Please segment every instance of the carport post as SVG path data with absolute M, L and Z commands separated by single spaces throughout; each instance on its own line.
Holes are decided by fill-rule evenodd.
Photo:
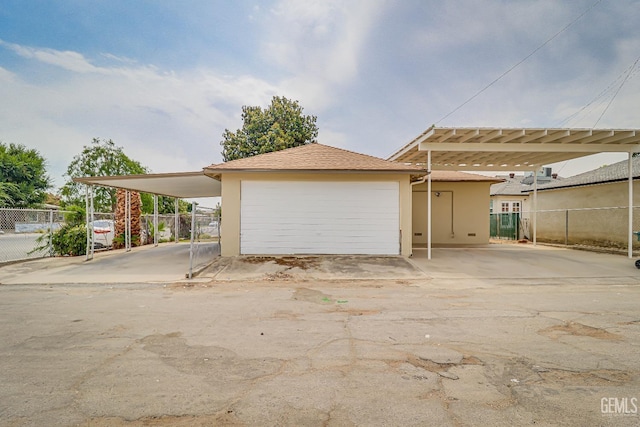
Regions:
M 154 194 L 154 215 L 153 220 L 154 224 L 154 246 L 157 247 L 158 245 L 158 196 Z
M 192 203 L 192 216 L 191 225 L 190 248 L 190 256 L 189 269 L 188 278 L 191 279 L 192 277 L 193 268 L 194 246 L 195 227 L 196 213 L 196 203 L 194 200 Z
M 428 150 L 427 155 L 427 175 L 428 173 L 427 182 L 427 200 L 428 204 L 427 208 L 427 238 L 428 260 L 431 260 L 432 256 L 432 197 L 431 193 L 432 189 L 431 168 L 431 150 Z
M 48 246 L 49 256 L 53 256 L 53 209 L 49 209 L 49 235 Z
M 92 233 L 90 232 L 89 201 L 89 185 L 85 185 L 85 210 L 86 228 L 87 232 L 86 239 L 86 255 L 85 259 L 86 261 L 90 260 L 90 249 L 91 241 L 90 241 Z
M 126 190 L 125 197 L 125 251 L 127 252 L 131 250 L 131 199 L 129 190 Z
M 629 200 L 628 223 L 628 257 L 631 258 L 633 257 L 633 205 L 633 163 L 632 161 L 633 155 L 630 151 L 628 154 L 628 196 Z
M 91 254 L 91 259 L 93 259 L 95 250 L 95 234 L 93 231 L 94 219 L 95 221 L 94 214 L 94 187 L 90 185 L 89 191 L 90 209 L 91 231 L 91 239 L 90 237 L 91 246 L 90 250 Z M 87 231 L 89 234 L 89 229 Z
M 532 223 L 533 245 L 536 246 L 537 244 L 537 182 L 537 178 L 538 170 L 533 170 L 534 187 L 533 208 Z
M 175 215 L 174 230 L 174 237 L 175 243 L 179 243 L 179 200 L 177 197 L 174 202 L 174 211 Z

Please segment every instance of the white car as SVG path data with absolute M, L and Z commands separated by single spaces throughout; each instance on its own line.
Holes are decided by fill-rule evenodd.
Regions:
M 93 230 L 93 234 L 94 248 L 98 249 L 111 247 L 113 240 L 115 232 L 114 220 L 96 220 L 91 223 L 91 229 Z

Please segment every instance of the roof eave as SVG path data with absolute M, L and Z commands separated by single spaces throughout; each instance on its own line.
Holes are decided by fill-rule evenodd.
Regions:
M 205 168 L 205 174 L 212 176 L 219 175 L 225 173 L 342 173 L 346 174 L 363 173 L 391 173 L 396 174 L 400 173 L 405 174 L 426 175 L 427 171 L 424 169 L 280 169 L 258 168 L 245 168 L 241 169 L 219 168 Z

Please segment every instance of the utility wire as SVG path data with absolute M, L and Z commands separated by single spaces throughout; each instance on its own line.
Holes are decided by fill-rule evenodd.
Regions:
M 610 106 L 613 101 L 628 79 L 631 74 L 631 73 L 637 64 L 640 60 L 640 55 L 636 60 L 624 79 L 616 91 L 613 95 L 606 107 L 603 111 L 594 125 L 593 128 L 595 128 Z
M 495 79 L 465 101 L 460 105 L 437 121 L 436 124 L 438 124 L 459 110 L 485 91 L 496 83 L 532 56 L 565 31 L 573 25 L 603 0 L 598 0 L 571 22 L 560 30 L 529 54 Z
M 624 73 L 619 76 L 603 90 L 596 96 L 584 106 L 574 113 L 570 115 L 563 120 L 557 124 L 557 127 L 562 127 L 566 124 L 570 122 L 591 106 L 602 98 L 606 98 L 605 97 L 613 88 L 614 86 L 623 76 Z
M 588 108 L 597 101 L 601 99 L 606 97 L 608 93 L 610 93 L 619 80 L 625 78 L 623 77 L 626 73 L 628 79 L 629 79 L 640 71 L 640 70 L 636 69 L 634 71 L 635 64 L 626 69 L 619 75 L 603 90 L 595 97 L 580 109 L 563 120 L 557 124 L 557 127 L 562 127 L 567 123 L 571 121 L 577 116 Z

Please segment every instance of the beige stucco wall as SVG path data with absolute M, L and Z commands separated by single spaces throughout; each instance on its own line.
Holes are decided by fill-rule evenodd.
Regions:
M 400 201 L 400 230 L 402 234 L 401 245 L 401 255 L 410 256 L 412 251 L 411 230 L 412 223 L 410 178 L 408 174 L 355 173 L 282 173 L 272 172 L 268 173 L 226 172 L 221 176 L 222 188 L 222 207 L 221 256 L 235 256 L 240 255 L 240 232 L 241 180 L 297 181 L 397 181 L 399 185 Z
M 488 244 L 489 240 L 489 217 L 490 183 L 484 182 L 432 182 L 432 232 L 432 245 Z M 428 237 L 427 230 L 427 183 L 413 186 L 413 205 L 412 209 L 413 217 L 413 243 L 417 248 L 426 246 Z M 435 193 L 441 193 L 438 198 Z
M 550 242 L 574 244 L 583 244 L 605 246 L 615 246 L 623 248 L 628 244 L 628 182 L 621 182 L 543 191 L 538 191 L 538 211 L 536 219 L 537 239 L 543 242 Z M 640 181 L 634 180 L 634 206 L 640 205 Z M 640 217 L 636 208 L 633 231 L 640 231 Z M 582 210 L 586 208 L 608 208 L 610 209 Z M 634 247 L 638 247 L 638 240 L 634 238 Z

